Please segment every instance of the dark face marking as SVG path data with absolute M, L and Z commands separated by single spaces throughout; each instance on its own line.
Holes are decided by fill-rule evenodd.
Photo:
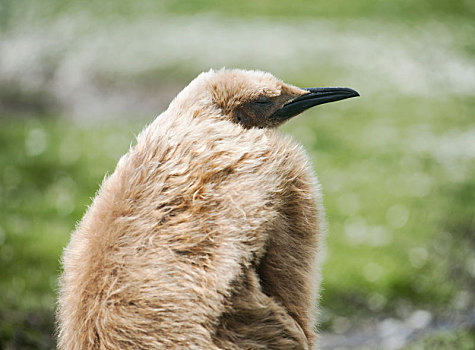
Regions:
M 293 96 L 287 95 L 282 95 L 274 97 L 270 97 L 263 95 L 261 95 L 253 100 L 246 101 L 237 106 L 231 114 L 233 122 L 241 124 L 244 128 L 265 128 L 276 127 L 281 124 L 281 121 L 270 118 L 270 117 L 287 102 L 293 98 Z

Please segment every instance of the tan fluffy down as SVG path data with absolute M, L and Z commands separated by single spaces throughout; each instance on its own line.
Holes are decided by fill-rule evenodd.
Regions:
M 244 100 L 257 91 L 272 94 L 299 94 L 297 88 L 284 84 L 267 73 L 232 70 L 203 73 L 178 95 L 168 109 L 139 135 L 135 146 L 121 158 L 113 174 L 105 179 L 92 204 L 74 232 L 63 256 L 64 272 L 61 277 L 58 316 L 60 349 L 308 349 L 314 342 L 314 315 L 319 275 L 315 263 L 322 231 L 319 192 L 307 158 L 301 146 L 272 128 L 248 128 L 233 122 L 233 112 Z

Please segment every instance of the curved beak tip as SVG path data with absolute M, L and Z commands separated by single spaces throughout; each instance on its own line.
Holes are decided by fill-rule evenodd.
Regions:
M 316 94 L 315 95 L 315 97 L 319 96 L 323 97 L 323 96 L 327 97 L 342 96 L 346 96 L 345 98 L 353 97 L 357 97 L 361 95 L 355 90 L 350 88 L 336 87 L 326 87 L 322 88 L 318 87 L 319 88 L 307 88 L 303 89 L 306 90 L 310 93 Z M 328 102 L 332 102 L 334 101 L 330 101 Z
M 309 92 L 290 101 L 277 111 L 275 112 L 273 116 L 281 120 L 285 120 L 301 113 L 307 109 L 322 104 L 360 96 L 360 94 L 355 90 L 350 88 L 332 87 L 327 87 L 323 88 L 305 88 L 304 90 Z

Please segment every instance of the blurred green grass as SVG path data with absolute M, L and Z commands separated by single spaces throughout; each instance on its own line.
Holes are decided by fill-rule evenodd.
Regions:
M 414 22 L 431 19 L 457 19 L 461 17 L 466 19 L 475 18 L 475 6 L 471 1 L 463 0 L 421 0 L 413 1 L 407 0 L 389 1 L 371 0 L 349 1 L 340 0 L 330 1 L 307 1 L 303 0 L 293 1 L 291 5 L 287 1 L 265 0 L 258 1 L 246 0 L 236 2 L 220 0 L 190 0 L 186 1 L 170 0 L 155 1 L 147 0 L 136 2 L 128 0 L 91 0 L 87 1 L 67 0 L 52 0 L 33 2 L 26 0 L 3 0 L 1 4 L 0 19 L 0 24 L 7 25 L 21 17 L 25 20 L 51 19 L 52 17 L 83 13 L 91 14 L 101 18 L 119 18 L 123 20 L 132 20 L 136 18 L 147 18 L 163 14 L 178 15 L 192 15 L 205 12 L 210 12 L 229 17 L 247 18 L 256 17 L 279 18 L 283 19 L 294 18 L 318 18 L 331 19 L 372 18 L 391 20 L 401 20 Z
M 473 161 L 473 113 L 475 102 L 472 96 L 442 95 L 411 96 L 395 92 L 382 91 L 378 94 L 320 107 L 288 123 L 282 131 L 292 134 L 308 151 L 322 185 L 329 224 L 327 256 L 324 268 L 321 322 L 322 328 L 334 332 L 343 332 L 369 317 L 376 319 L 387 317 L 407 318 L 413 310 L 427 310 L 435 317 L 449 313 L 462 313 L 472 306 L 475 269 L 473 208 L 475 189 L 475 165 Z M 11 114 L 9 118 L 0 118 L 0 264 L 0 348 L 50 348 L 54 346 L 53 321 L 61 253 L 75 224 L 83 215 L 105 174 L 112 172 L 120 156 L 126 151 L 145 122 L 127 121 L 89 124 L 68 122 L 59 115 L 43 115 L 50 110 L 41 103 L 46 99 L 28 95 L 19 104 L 37 104 L 35 117 Z M 474 5 L 469 1 L 394 1 L 322 2 L 296 1 L 290 6 L 282 1 L 253 1 L 231 2 L 204 0 L 198 1 L 144 1 L 139 4 L 126 0 L 114 1 L 45 1 L 3 0 L 0 5 L 0 23 L 3 28 L 12 28 L 21 23 L 44 23 L 56 18 L 81 15 L 96 16 L 99 28 L 103 18 L 127 21 L 158 15 L 193 15 L 207 11 L 226 17 L 264 17 L 293 20 L 301 18 L 318 18 L 330 21 L 361 18 L 397 22 L 411 33 L 411 26 L 421 20 L 454 21 L 458 26 L 455 47 L 468 55 L 475 53 L 473 42 L 466 33 L 473 32 Z M 411 348 L 455 348 L 474 343 L 470 333 L 462 331 L 434 335 L 413 344 Z M 308 86 L 316 76 L 323 82 L 344 81 L 347 73 L 307 66 L 289 75 L 292 84 Z M 182 81 L 193 78 L 190 69 L 182 66 L 134 77 L 135 81 L 159 79 Z M 11 101 L 17 95 L 11 88 L 3 94 Z
M 83 128 L 52 119 L 33 119 L 11 120 L 1 120 L 0 135 L 0 167 L 3 171 L 0 178 L 0 259 L 2 266 L 0 273 L 0 348 L 47 348 L 53 347 L 53 314 L 56 300 L 57 280 L 60 270 L 59 260 L 63 248 L 69 239 L 69 234 L 86 209 L 106 172 L 111 172 L 120 155 L 126 152 L 134 137 L 133 132 L 139 127 L 105 125 L 101 127 L 96 126 Z
M 450 155 L 443 153 L 458 140 L 456 134 L 464 134 L 473 124 L 471 117 L 472 99 L 457 99 L 441 101 L 428 98 L 397 98 L 390 101 L 353 101 L 351 105 L 330 106 L 318 116 L 308 116 L 295 120 L 296 129 L 289 130 L 309 148 L 322 184 L 330 227 L 328 242 L 329 256 L 324 268 L 323 308 L 331 308 L 330 315 L 363 315 L 369 311 L 403 315 L 405 307 L 426 309 L 435 312 L 455 307 L 453 297 L 461 290 L 469 291 L 473 280 L 470 263 L 474 223 L 472 209 L 474 198 L 474 163 L 463 157 L 464 147 L 470 147 L 470 140 L 456 147 Z M 316 140 L 306 139 L 306 135 L 316 135 Z M 460 276 L 452 273 L 457 265 Z M 454 139 L 444 139 L 451 132 Z
M 436 349 L 449 349 L 466 350 L 470 350 L 475 348 L 475 335 L 473 332 L 465 331 L 457 331 L 453 332 L 447 331 L 439 331 L 424 337 L 421 339 L 414 342 L 408 346 L 403 348 L 406 350 L 413 350 Z

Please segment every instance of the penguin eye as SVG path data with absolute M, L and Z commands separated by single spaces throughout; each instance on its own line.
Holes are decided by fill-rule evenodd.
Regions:
M 266 96 L 262 95 L 253 101 L 253 104 L 260 105 L 260 106 L 265 105 L 267 105 L 271 103 L 272 101 Z

